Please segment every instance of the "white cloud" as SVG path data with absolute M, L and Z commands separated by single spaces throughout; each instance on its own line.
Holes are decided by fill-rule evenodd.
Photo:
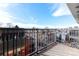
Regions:
M 58 9 L 54 12 L 53 11 L 52 16 L 60 16 L 67 15 L 71 15 L 71 14 L 66 4 L 59 4 L 59 5 Z
M 6 22 L 7 23 L 13 22 L 11 18 L 13 17 L 7 12 L 6 11 L 6 10 L 9 5 L 8 3 L 0 3 L 0 27 L 2 27 L 6 26 Z
M 11 18 L 13 17 L 7 12 L 3 11 L 0 10 L 0 22 L 7 23 L 8 22 L 12 22 Z
M 31 27 L 29 28 L 34 27 L 44 27 L 40 25 L 35 24 L 37 23 L 37 19 L 33 18 L 35 17 L 30 17 L 30 19 L 28 20 L 26 19 L 26 24 L 22 23 L 25 22 L 25 20 L 23 19 L 18 18 L 20 17 L 15 17 L 8 12 L 6 11 L 7 7 L 11 6 L 10 7 L 12 6 L 13 7 L 19 4 L 12 4 L 4 3 L 0 3 L 0 27 L 6 27 L 8 22 L 9 23 L 10 23 L 15 26 L 15 25 L 19 25 L 18 26 L 23 28 L 27 28 Z M 19 19 L 23 21 L 23 22 L 16 22 L 16 19 Z
M 9 6 L 9 4 L 7 3 L 0 3 L 0 8 L 5 8 Z
M 35 24 L 37 23 L 37 19 L 33 18 L 35 17 L 30 17 L 30 19 L 28 20 L 26 20 L 26 24 L 25 24 L 22 22 L 16 22 L 16 19 L 20 19 L 20 18 L 12 16 L 9 12 L 6 11 L 7 7 L 11 6 L 9 5 L 11 4 L 0 3 L 0 27 L 7 27 L 7 23 L 10 23 L 15 26 L 16 25 L 17 25 L 22 28 L 30 28 L 34 27 L 39 28 L 44 28 L 44 26 Z M 16 5 L 17 5 L 17 4 L 16 3 Z M 14 6 L 15 6 L 15 5 L 14 4 Z M 21 18 L 21 20 L 22 20 L 22 19 Z M 23 20 L 24 22 L 24 19 Z

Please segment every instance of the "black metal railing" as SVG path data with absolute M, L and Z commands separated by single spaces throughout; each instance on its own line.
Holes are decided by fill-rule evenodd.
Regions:
M 54 29 L 30 29 L 16 28 L 0 28 L 0 55 L 7 56 L 18 56 L 16 55 L 21 56 L 32 55 L 36 54 L 36 55 L 40 53 L 42 50 L 46 48 L 50 45 L 56 42 L 56 36 L 54 31 L 52 30 Z

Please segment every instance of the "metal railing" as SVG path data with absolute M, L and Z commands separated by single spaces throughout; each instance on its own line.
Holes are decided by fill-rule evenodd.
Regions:
M 54 31 L 50 31 L 50 29 L 30 29 L 16 28 L 0 28 L 0 55 L 7 56 L 21 56 L 32 55 L 40 53 L 42 50 L 46 48 L 50 45 L 56 42 L 56 36 Z

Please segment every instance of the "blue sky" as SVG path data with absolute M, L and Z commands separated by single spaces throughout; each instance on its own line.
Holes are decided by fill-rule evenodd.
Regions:
M 11 3 L 13 4 L 9 3 L 11 4 L 0 4 L 0 12 L 3 14 L 0 14 L 1 15 L 0 19 L 3 19 L 1 20 L 0 21 L 0 22 L 2 26 L 6 26 L 7 23 L 11 23 L 13 25 L 18 25 L 20 27 L 26 28 L 31 27 L 29 28 L 33 27 L 44 28 L 46 27 L 51 28 L 63 28 L 73 26 L 71 27 L 75 26 L 79 26 L 78 25 L 70 12 L 67 6 L 65 5 L 67 4 L 60 3 L 62 4 L 58 3 L 50 3 L 52 4 L 48 3 L 22 3 L 24 4 L 20 3 L 19 4 L 13 3 L 15 4 Z M 4 24 L 6 25 L 3 25 Z

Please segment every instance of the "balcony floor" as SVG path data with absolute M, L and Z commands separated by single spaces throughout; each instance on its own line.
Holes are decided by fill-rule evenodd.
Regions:
M 63 44 L 58 43 L 60 44 L 58 44 L 54 47 L 53 47 L 47 51 L 41 54 L 40 56 L 79 56 L 79 49 L 73 48 Z

